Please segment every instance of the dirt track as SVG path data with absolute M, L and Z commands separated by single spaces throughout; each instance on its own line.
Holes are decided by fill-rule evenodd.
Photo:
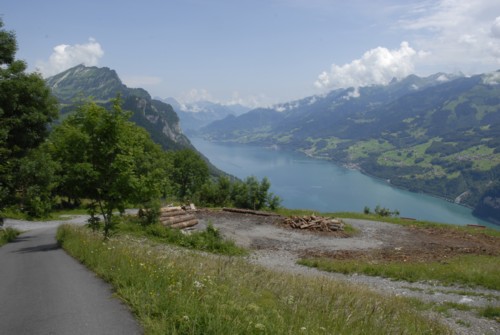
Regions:
M 200 210 L 197 214 L 200 223 L 196 229 L 203 229 L 210 222 L 226 237 L 234 241 L 239 245 L 251 249 L 250 261 L 275 270 L 295 273 L 305 275 L 326 276 L 366 286 L 384 294 L 412 297 L 428 302 L 438 304 L 449 302 L 468 305 L 473 307 L 500 306 L 500 292 L 492 290 L 476 289 L 454 286 L 441 286 L 436 283 L 411 283 L 361 275 L 348 276 L 335 273 L 328 273 L 298 265 L 295 261 L 304 256 L 322 256 L 341 259 L 398 260 L 422 262 L 436 260 L 445 262 L 448 257 L 459 254 L 477 254 L 500 255 L 500 246 L 499 239 L 482 235 L 476 236 L 461 232 L 452 232 L 435 228 L 429 229 L 410 228 L 388 223 L 350 219 L 343 219 L 360 231 L 356 236 L 347 238 L 337 237 L 333 234 L 325 234 L 288 228 L 278 225 L 279 217 L 268 217 L 219 211 Z M 450 310 L 446 317 L 442 313 L 434 315 L 452 328 L 456 334 L 500 334 L 500 323 L 477 316 L 474 310 L 468 311 Z

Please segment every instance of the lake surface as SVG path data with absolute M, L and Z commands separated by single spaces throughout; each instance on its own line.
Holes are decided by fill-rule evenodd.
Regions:
M 200 138 L 191 138 L 191 143 L 216 166 L 220 169 L 241 179 L 253 175 L 260 179 L 267 176 L 271 183 L 271 191 L 283 200 L 282 205 L 288 208 L 299 209 L 310 209 L 325 212 L 347 211 L 362 212 L 365 206 L 370 207 L 372 211 L 378 205 L 394 210 L 400 210 L 400 216 L 432 221 L 464 225 L 469 224 L 480 224 L 499 229 L 500 227 L 493 224 L 472 216 L 470 209 L 438 198 L 423 194 L 411 192 L 396 188 L 385 182 L 365 175 L 357 171 L 338 166 L 329 161 L 317 160 L 298 153 L 288 152 L 241 144 L 212 143 Z

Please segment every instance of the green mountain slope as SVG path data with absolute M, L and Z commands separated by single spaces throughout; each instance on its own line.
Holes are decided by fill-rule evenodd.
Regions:
M 327 159 L 358 168 L 366 173 L 389 181 L 394 185 L 447 198 L 453 201 L 475 208 L 474 214 L 500 223 L 500 193 L 498 180 L 500 180 L 500 72 L 470 77 L 455 77 L 439 74 L 425 78 L 411 76 L 388 85 L 335 90 L 322 97 L 312 97 L 277 106 L 272 110 L 255 110 L 236 118 L 234 117 L 213 123 L 203 129 L 204 136 L 214 140 L 267 145 L 277 145 L 286 149 L 301 151 L 311 156 Z
M 152 99 L 148 92 L 140 88 L 129 88 L 123 84 L 115 71 L 108 68 L 88 67 L 79 65 L 47 79 L 46 82 L 60 102 L 62 117 L 75 110 L 76 106 L 83 100 L 91 98 L 96 102 L 103 105 L 107 105 L 119 94 L 123 101 L 123 108 L 132 112 L 131 120 L 148 131 L 152 139 L 166 150 L 178 150 L 188 148 L 196 151 L 187 137 L 182 133 L 179 122 L 179 117 L 170 105 L 158 100 Z M 210 170 L 213 175 L 225 174 L 209 163 L 208 159 L 204 158 L 209 165 Z
M 90 98 L 101 104 L 107 104 L 119 94 L 124 102 L 124 109 L 133 112 L 132 120 L 150 133 L 153 139 L 165 149 L 179 149 L 192 146 L 188 139 L 181 133 L 178 116 L 170 105 L 157 100 L 152 99 L 148 92 L 142 89 L 131 89 L 123 84 L 115 71 L 108 68 L 88 67 L 79 65 L 45 80 L 61 104 L 61 113 L 64 114 L 74 110 L 75 106 L 79 101 Z

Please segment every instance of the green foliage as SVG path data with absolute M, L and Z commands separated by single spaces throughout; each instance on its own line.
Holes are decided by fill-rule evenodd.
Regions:
M 117 236 L 104 243 L 94 234 L 82 228 L 66 225 L 59 228 L 58 239 L 65 250 L 114 286 L 117 295 L 128 304 L 142 324 L 146 334 L 309 334 L 344 334 L 349 335 L 370 333 L 375 335 L 388 334 L 450 334 L 449 330 L 441 324 L 422 315 L 404 300 L 394 297 L 385 297 L 359 287 L 323 278 L 314 278 L 290 275 L 274 272 L 255 266 L 240 258 L 232 257 L 215 257 L 171 247 L 161 247 L 141 238 L 140 242 L 129 238 Z
M 17 44 L 14 33 L 3 29 L 3 22 L 0 18 L 0 213 L 7 205 L 17 205 L 21 202 L 26 202 L 26 197 L 34 198 L 33 203 L 28 205 L 29 210 L 35 215 L 46 212 L 44 208 L 46 204 L 44 185 L 30 184 L 30 190 L 26 189 L 26 185 L 20 185 L 23 181 L 19 174 L 25 162 L 24 158 L 44 141 L 48 133 L 48 124 L 57 117 L 57 102 L 39 74 L 33 73 L 29 74 L 25 73 L 26 65 L 23 61 L 15 60 L 15 53 L 17 49 Z M 24 192 L 19 200 L 18 188 Z
M 498 322 L 500 322 L 500 307 L 498 306 L 488 306 L 486 307 L 481 309 L 479 313 L 482 316 L 491 319 L 495 320 Z
M 132 234 L 136 236 L 147 237 L 157 242 L 175 245 L 195 250 L 199 250 L 213 253 L 233 256 L 240 255 L 246 255 L 246 251 L 238 246 L 232 241 L 224 239 L 218 230 L 209 222 L 206 229 L 202 231 L 192 231 L 187 234 L 178 229 L 169 228 L 157 223 L 146 225 L 140 225 L 144 221 L 139 217 L 125 216 L 116 227 L 116 234 Z
M 390 209 L 377 205 L 374 210 L 374 214 L 381 217 L 398 217 L 401 213 L 397 210 L 391 211 Z M 364 215 L 369 215 L 372 213 L 370 208 L 366 205 L 363 210 Z
M 90 199 L 92 221 L 97 211 L 102 215 L 104 222 L 104 235 L 108 237 L 113 226 L 113 210 L 123 212 L 128 203 L 139 204 L 147 204 L 165 194 L 169 186 L 168 173 L 170 169 L 169 159 L 159 146 L 153 143 L 145 131 L 127 120 L 130 115 L 121 109 L 119 98 L 114 103 L 111 112 L 93 102 L 82 105 L 76 112 L 65 119 L 51 134 L 50 144 L 53 155 L 61 166 L 61 181 L 58 191 L 69 198 Z
M 139 209 L 138 214 L 138 218 L 142 226 L 146 226 L 156 224 L 158 223 L 158 219 L 160 215 L 160 210 L 161 206 L 160 201 L 156 199 L 153 199 L 149 201 L 144 203 L 144 207 Z
M 176 190 L 176 193 L 179 199 L 183 200 L 194 195 L 196 191 L 200 189 L 204 183 L 208 180 L 209 172 L 207 164 L 195 151 L 188 149 L 184 149 L 172 153 L 172 161 L 173 167 L 171 178 Z
M 14 241 L 20 233 L 19 231 L 9 227 L 4 229 L 0 226 L 0 246 L 1 246 L 7 243 Z
M 45 145 L 33 150 L 25 157 L 20 160 L 21 164 L 18 174 L 20 179 L 19 182 L 17 192 L 21 208 L 29 217 L 34 218 L 48 217 L 52 209 L 54 198 L 53 192 L 57 185 L 59 180 L 57 175 L 59 171 L 59 166 L 57 162 L 53 160 Z
M 264 178 L 259 182 L 256 177 L 251 176 L 242 181 L 235 181 L 231 182 L 229 178 L 223 177 L 219 178 L 217 182 L 210 181 L 205 184 L 198 195 L 199 200 L 203 205 L 220 207 L 227 206 L 232 206 L 240 208 L 257 210 L 266 209 L 274 210 L 280 207 L 281 199 L 268 191 L 271 185 L 268 178 Z

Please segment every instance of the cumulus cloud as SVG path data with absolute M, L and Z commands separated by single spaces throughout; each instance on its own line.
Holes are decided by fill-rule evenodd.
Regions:
M 186 92 L 178 99 L 184 103 L 192 103 L 200 101 L 207 101 L 216 102 L 215 100 L 209 92 L 205 89 L 194 89 L 194 88 Z
M 413 73 L 414 69 L 414 64 L 417 59 L 425 55 L 423 51 L 418 52 L 410 47 L 409 43 L 405 41 L 400 44 L 399 49 L 390 50 L 383 47 L 378 47 L 365 52 L 362 57 L 342 66 L 332 64 L 330 71 L 324 71 L 318 77 L 315 86 L 321 89 L 330 89 L 354 87 L 359 87 L 382 84 L 383 85 L 387 84 L 394 78 L 400 79 Z M 355 93 L 352 97 L 356 97 Z
M 37 62 L 37 69 L 44 77 L 54 75 L 74 66 L 81 64 L 88 66 L 93 66 L 98 65 L 99 59 L 105 54 L 100 44 L 94 38 L 89 38 L 88 42 L 84 44 L 77 44 L 73 45 L 61 44 L 54 47 L 53 52 L 50 56 L 48 61 L 41 61 Z
M 491 27 L 491 33 L 494 38 L 500 38 L 500 16 L 498 16 L 494 21 Z
M 426 61 L 428 67 L 435 71 L 446 71 L 463 70 L 470 73 L 484 72 L 496 68 L 500 62 L 500 2 L 496 0 L 439 0 L 427 2 L 416 11 L 406 8 L 406 12 L 411 13 L 399 21 L 397 28 L 409 30 L 413 35 L 412 44 L 430 52 L 430 56 Z

